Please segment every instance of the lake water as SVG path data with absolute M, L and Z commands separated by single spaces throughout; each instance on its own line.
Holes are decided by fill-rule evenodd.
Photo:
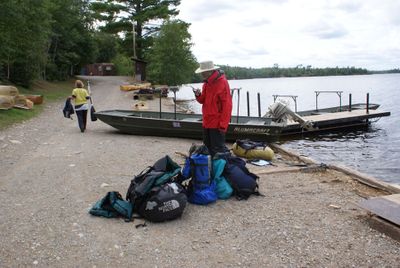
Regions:
M 335 164 L 342 164 L 385 181 L 400 184 L 400 127 L 399 123 L 400 103 L 400 74 L 383 74 L 379 75 L 343 76 L 259 79 L 241 80 L 229 80 L 231 88 L 241 88 L 240 95 L 239 115 L 247 115 L 247 92 L 249 92 L 250 112 L 251 116 L 258 116 L 257 92 L 261 95 L 261 114 L 264 115 L 274 100 L 272 95 L 297 95 L 297 111 L 315 109 L 315 90 L 342 91 L 342 104 L 347 105 L 349 101 L 349 94 L 352 94 L 352 103 L 366 102 L 366 94 L 369 93 L 371 103 L 381 104 L 379 110 L 390 111 L 392 116 L 382 118 L 378 121 L 372 124 L 368 131 L 360 131 L 322 135 L 317 137 L 303 138 L 284 142 L 284 146 L 323 163 Z M 332 93 L 321 93 L 318 98 L 318 109 L 332 106 L 339 106 L 339 95 Z M 177 99 L 193 99 L 193 94 L 190 87 L 184 86 L 177 93 Z M 186 104 L 196 112 L 201 112 L 201 107 L 197 102 L 191 101 Z M 233 97 L 233 115 L 237 114 L 238 95 L 236 90 Z M 294 101 L 290 98 L 282 98 L 290 103 L 290 107 L 294 110 Z M 192 84 L 192 86 L 201 88 L 201 84 Z

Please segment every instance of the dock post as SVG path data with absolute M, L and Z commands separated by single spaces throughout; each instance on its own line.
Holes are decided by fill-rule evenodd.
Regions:
M 366 113 L 369 114 L 369 93 L 367 93 L 366 98 Z
M 239 112 L 240 104 L 240 92 L 241 88 L 237 88 L 238 95 L 237 108 L 237 123 L 239 123 L 239 116 L 240 110 Z
M 174 118 L 176 121 L 176 90 L 173 91 L 174 95 Z M 161 95 L 160 96 L 161 98 Z
M 247 113 L 249 117 L 250 115 L 250 110 L 249 95 L 249 91 L 247 91 Z
M 352 95 L 350 92 L 349 97 L 349 112 L 353 111 L 352 110 Z
M 261 110 L 260 97 L 260 93 L 257 93 L 258 107 L 258 116 L 261 117 Z
M 161 92 L 160 94 L 159 101 L 160 99 L 159 104 L 159 117 L 161 120 L 162 116 L 162 101 Z

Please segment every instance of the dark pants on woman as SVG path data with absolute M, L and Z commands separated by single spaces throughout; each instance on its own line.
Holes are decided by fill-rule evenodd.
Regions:
M 87 119 L 87 115 L 88 111 L 86 110 L 77 110 L 76 113 L 80 130 L 83 132 L 86 130 Z
M 219 129 L 211 129 L 203 128 L 203 141 L 207 148 L 208 148 L 209 152 L 212 157 L 217 153 L 225 153 L 229 151 L 225 144 L 225 133 L 220 131 Z

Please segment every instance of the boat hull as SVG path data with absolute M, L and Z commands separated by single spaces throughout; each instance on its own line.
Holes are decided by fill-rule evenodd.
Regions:
M 96 115 L 98 119 L 124 133 L 137 135 L 175 137 L 197 139 L 202 139 L 203 133 L 201 115 L 190 114 L 184 114 L 164 113 L 160 114 L 156 112 L 140 112 L 120 110 L 105 111 L 97 112 Z M 271 141 L 277 140 L 283 128 L 283 124 L 277 124 L 268 118 L 255 118 L 242 117 L 238 118 L 232 118 L 232 122 L 229 124 L 226 136 L 226 140 L 233 141 L 246 138 L 254 140 Z M 235 123 L 235 120 L 240 121 Z
M 384 116 L 389 116 L 390 112 L 378 111 L 379 104 L 370 104 L 368 112 L 365 108 L 366 104 L 355 104 L 350 111 L 347 106 L 345 106 L 298 112 L 304 120 L 313 122 L 314 129 L 310 130 L 304 129 L 298 122 L 280 123 L 274 122 L 272 118 L 260 117 L 232 116 L 226 135 L 226 141 L 234 141 L 238 139 L 249 139 L 259 141 L 275 141 L 279 139 L 287 139 L 294 136 L 315 135 L 319 133 L 334 132 L 338 131 L 360 129 L 360 127 L 368 127 L 372 119 L 377 119 Z M 146 111 L 112 110 L 97 112 L 96 115 L 100 120 L 124 133 L 137 135 L 150 136 L 158 136 L 175 137 L 195 139 L 202 139 L 203 135 L 202 122 L 202 118 L 201 114 L 192 114 Z

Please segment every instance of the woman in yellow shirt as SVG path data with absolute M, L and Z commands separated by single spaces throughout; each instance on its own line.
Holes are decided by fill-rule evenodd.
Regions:
M 77 80 L 75 82 L 75 87 L 72 92 L 72 99 L 74 100 L 75 104 L 75 110 L 78 120 L 79 127 L 82 133 L 86 130 L 87 119 L 87 115 L 89 107 L 88 100 L 90 96 L 88 92 L 84 87 L 83 81 Z

